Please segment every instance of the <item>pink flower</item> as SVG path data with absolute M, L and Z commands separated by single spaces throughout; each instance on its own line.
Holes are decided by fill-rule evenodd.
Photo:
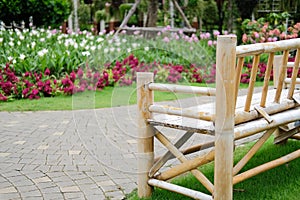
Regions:
M 164 37 L 163 40 L 163 41 L 167 43 L 171 41 L 170 40 L 168 37 Z
M 207 46 L 212 46 L 213 45 L 213 41 L 211 40 L 209 40 L 207 44 L 209 45 Z
M 73 70 L 70 74 L 70 79 L 73 83 L 74 82 L 76 78 L 76 74 Z
M 259 33 L 255 32 L 253 33 L 255 38 L 259 38 Z
M 218 30 L 214 30 L 213 33 L 214 36 L 216 36 L 220 35 L 220 32 Z
M 242 42 L 245 43 L 246 43 L 248 39 L 246 34 L 244 33 L 242 37 Z
M 278 40 L 277 37 L 273 37 L 272 40 L 274 42 Z

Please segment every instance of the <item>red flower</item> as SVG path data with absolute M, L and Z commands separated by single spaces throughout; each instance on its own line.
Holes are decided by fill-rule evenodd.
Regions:
M 44 75 L 49 76 L 50 75 L 50 71 L 47 67 L 44 73 Z

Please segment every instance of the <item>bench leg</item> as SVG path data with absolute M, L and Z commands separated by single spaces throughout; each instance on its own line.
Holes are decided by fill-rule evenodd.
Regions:
M 234 129 L 235 97 L 235 86 L 233 81 L 235 77 L 236 37 L 232 36 L 219 36 L 217 42 L 217 60 L 216 65 L 217 69 L 216 84 L 216 108 L 215 131 L 215 162 L 214 191 L 213 195 L 215 200 L 231 200 L 233 195 L 233 161 L 234 139 Z
M 153 104 L 153 91 L 149 90 L 148 83 L 153 82 L 153 73 L 137 73 L 137 94 L 138 114 L 137 119 L 138 117 L 138 152 L 137 156 L 138 160 L 138 196 L 141 198 L 146 197 L 150 197 L 152 192 L 152 188 L 148 183 L 149 177 L 148 175 L 150 170 L 153 165 L 154 159 L 154 128 L 147 123 L 147 119 L 151 118 L 151 114 L 148 109 L 151 104 Z

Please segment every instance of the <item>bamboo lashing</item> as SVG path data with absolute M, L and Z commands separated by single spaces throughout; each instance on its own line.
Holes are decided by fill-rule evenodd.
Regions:
M 300 53 L 300 48 L 298 48 L 297 51 L 295 60 L 294 65 L 294 66 L 292 74 L 291 83 L 288 94 L 288 99 L 292 99 L 293 96 L 296 83 L 296 81 L 299 69 Z
M 188 161 L 188 159 L 172 144 L 163 134 L 158 131 L 157 131 L 155 135 L 156 138 L 176 157 L 181 163 Z M 212 193 L 213 193 L 213 185 L 206 177 L 203 173 L 196 169 L 192 169 L 191 172 L 203 185 L 206 189 Z
M 233 177 L 233 184 L 236 184 L 242 181 L 252 177 L 263 172 L 281 165 L 291 161 L 295 159 L 300 157 L 300 149 L 293 152 L 282 157 L 269 162 L 256 167 L 244 172 Z
M 148 182 L 150 185 L 164 189 L 178 193 L 195 199 L 208 200 L 213 200 L 212 196 L 208 195 L 204 193 L 203 193 L 180 186 L 163 181 L 158 180 L 154 179 L 150 179 Z
M 247 97 L 244 109 L 245 112 L 249 112 L 250 110 L 251 103 L 254 89 L 254 87 L 256 80 L 257 73 L 258 67 L 260 56 L 261 55 L 255 55 L 253 61 L 251 72 L 249 85 L 247 95 Z
M 271 72 L 274 60 L 274 53 L 270 53 L 269 56 L 268 60 L 267 67 L 264 78 L 264 84 L 263 86 L 261 100 L 260 105 L 261 107 L 265 107 L 267 95 L 269 83 Z
M 279 103 L 281 94 L 283 87 L 284 80 L 287 72 L 286 73 L 287 67 L 288 58 L 289 54 L 289 50 L 285 50 L 283 54 L 282 63 L 282 65 L 279 71 L 279 76 L 278 83 L 275 96 L 274 102 Z
M 236 175 L 248 162 L 260 148 L 267 140 L 272 134 L 275 130 L 275 128 L 269 130 L 265 133 L 264 134 L 253 146 L 241 160 L 234 166 L 233 171 L 233 175 Z
M 242 57 L 238 58 L 238 60 L 235 75 L 235 105 L 236 107 L 236 102 L 238 94 L 239 87 L 241 78 L 242 70 L 242 68 L 244 64 L 244 57 Z
M 173 158 L 173 154 L 169 151 L 162 156 L 162 157 L 156 161 L 152 167 L 149 172 L 149 177 L 153 177 L 154 174 L 170 159 Z M 192 131 L 188 131 L 173 145 L 177 148 L 179 148 L 195 133 Z
M 236 49 L 236 53 L 237 57 L 243 57 L 247 56 L 260 54 L 264 53 L 279 52 L 279 51 L 292 50 L 299 48 L 300 44 L 300 40 L 299 38 L 295 38 L 297 39 L 283 40 L 275 42 L 260 43 L 245 45 L 237 46 Z
M 214 88 L 205 87 L 189 86 L 179 85 L 169 84 L 151 83 L 149 85 L 149 89 L 157 91 L 167 92 L 182 93 L 193 94 L 211 96 L 215 96 L 216 92 L 216 89 Z

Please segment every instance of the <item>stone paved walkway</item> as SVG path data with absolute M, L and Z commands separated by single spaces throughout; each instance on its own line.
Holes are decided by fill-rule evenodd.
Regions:
M 15 199 L 118 199 L 122 199 L 136 187 L 137 171 L 136 155 L 137 143 L 136 106 L 125 106 L 121 107 L 89 110 L 65 111 L 25 112 L 0 112 L 0 200 Z M 199 105 L 199 100 L 195 98 L 169 103 L 171 105 L 180 103 L 184 106 Z M 171 138 L 175 140 L 182 134 L 173 133 Z M 191 145 L 195 141 L 200 139 L 194 138 L 186 145 Z M 213 99 L 201 99 L 201 104 Z M 161 154 L 161 148 L 157 148 L 156 153 Z
M 137 165 L 136 161 L 137 139 L 136 106 L 125 106 L 120 107 L 90 110 L 64 111 L 26 112 L 0 112 L 0 200 L 13 199 L 122 199 L 136 187 L 136 179 Z M 190 105 L 195 105 L 195 101 L 182 101 Z M 176 134 L 171 137 L 176 140 Z

